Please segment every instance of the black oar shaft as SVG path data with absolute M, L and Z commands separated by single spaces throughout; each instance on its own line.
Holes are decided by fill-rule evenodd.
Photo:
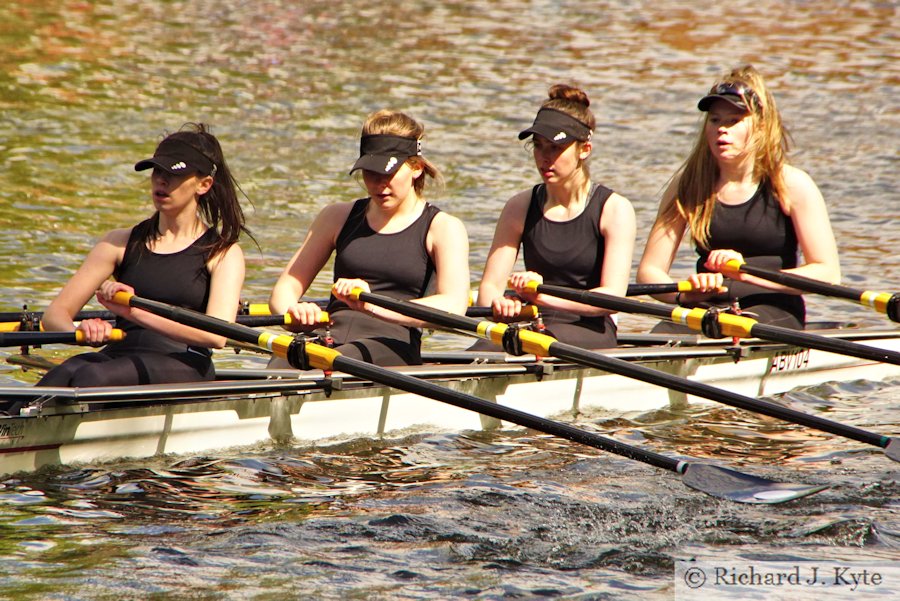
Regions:
M 900 365 L 900 352 L 878 348 L 855 342 L 821 336 L 814 337 L 802 331 L 763 324 L 757 322 L 750 327 L 750 335 L 765 340 L 772 340 L 795 345 L 873 361 L 896 365 Z
M 724 389 L 670 374 L 626 361 L 559 342 L 554 342 L 550 346 L 552 356 L 593 367 L 688 394 L 711 400 L 734 407 L 780 419 L 883 448 L 887 446 L 890 438 L 852 426 L 843 424 L 788 408 L 771 402 L 738 394 Z
M 767 269 L 732 260 L 727 263 L 728 268 L 736 270 L 773 282 L 808 292 L 850 300 L 872 308 L 887 315 L 892 321 L 900 322 L 900 293 L 881 292 L 857 289 L 846 286 L 824 282 L 796 274 Z
M 657 453 L 629 445 L 576 428 L 567 424 L 546 419 L 429 382 L 344 356 L 339 356 L 333 360 L 334 367 L 341 371 L 410 392 L 431 398 L 468 410 L 600 449 L 680 474 L 687 466 L 686 462 L 679 461 Z
M 120 292 L 116 294 L 113 300 L 118 303 L 146 310 L 181 324 L 200 329 L 209 330 L 214 325 L 216 334 L 238 341 L 253 344 L 257 344 L 259 337 L 259 333 L 248 326 L 244 326 L 226 321 L 190 310 L 181 308 L 164 303 Z
M 751 336 L 766 340 L 780 342 L 874 361 L 900 365 L 900 352 L 872 347 L 864 344 L 812 334 L 805 331 L 763 324 L 749 318 L 721 312 L 718 316 L 718 321 L 722 324 L 724 335 Z M 601 307 L 616 311 L 641 313 L 672 320 L 678 315 L 687 315 L 692 312 L 702 315 L 708 311 L 701 309 L 690 310 L 654 303 L 640 301 L 589 291 L 577 290 L 559 286 L 539 284 L 535 287 L 539 292 L 588 305 Z M 688 325 L 701 323 L 701 318 L 687 320 Z
M 632 299 L 585 290 L 581 290 L 560 286 L 540 284 L 536 286 L 538 292 L 591 306 L 596 306 L 615 311 L 634 313 L 640 313 L 667 319 L 672 319 L 672 307 L 663 304 Z
M 268 309 L 266 305 L 265 313 L 260 309 L 256 309 L 252 312 L 238 314 L 235 322 L 252 327 L 264 327 L 288 324 L 286 316 L 282 315 L 272 315 L 267 313 Z M 0 323 L 8 323 L 19 322 L 24 319 L 30 321 L 34 320 L 39 321 L 44 313 L 23 311 L 21 312 L 0 312 Z M 108 321 L 113 321 L 117 318 L 112 312 L 100 310 L 93 310 L 89 311 L 82 311 L 76 314 L 73 320 L 77 322 L 89 319 L 102 319 Z M 472 306 L 467 308 L 466 314 L 472 317 L 487 318 L 493 315 L 491 307 Z M 533 317 L 532 314 L 523 310 L 523 318 Z M 315 302 L 324 308 L 328 301 Z
M 43 316 L 43 312 L 39 311 L 30 311 L 24 310 L 17 312 L 0 312 L 0 323 L 11 322 L 38 320 Z M 73 321 L 81 321 L 95 318 L 107 320 L 114 320 L 116 316 L 112 313 L 104 310 L 90 310 L 88 311 L 82 311 L 77 313 Z
M 744 263 L 740 263 L 740 271 L 770 281 L 809 292 L 846 299 L 858 302 L 864 291 L 841 285 L 831 284 L 818 280 L 780 271 L 761 268 Z
M 681 292 L 690 290 L 690 285 L 686 282 L 672 282 L 670 283 L 640 284 L 629 284 L 627 288 L 626 296 L 635 296 L 661 294 Z
M 313 344 L 307 346 L 326 355 L 336 355 L 331 361 L 334 368 L 359 377 L 452 404 L 459 407 L 601 449 L 681 474 L 688 467 L 687 463 L 578 429 L 572 426 L 538 417 L 521 411 L 494 403 L 381 367 L 350 358 Z M 175 307 L 160 302 L 120 293 L 116 297 L 117 302 L 144 309 L 182 324 L 212 332 L 240 342 L 259 344 L 260 332 L 246 326 L 235 324 L 189 310 Z M 284 335 L 277 337 L 288 341 L 273 344 L 277 353 L 281 354 L 286 347 L 292 344 L 290 336 Z
M 549 336 L 525 330 L 518 334 L 528 352 L 552 356 L 667 388 L 813 428 L 883 448 L 889 444 L 891 438 L 861 429 L 790 409 L 764 400 L 748 397 L 700 382 L 694 381 L 582 348 L 562 343 Z M 504 329 L 506 325 L 480 321 L 432 309 L 428 307 L 360 291 L 358 298 L 430 323 L 463 331 L 475 333 L 482 338 L 494 339 L 488 331 Z M 642 303 L 618 297 L 610 297 L 629 303 Z

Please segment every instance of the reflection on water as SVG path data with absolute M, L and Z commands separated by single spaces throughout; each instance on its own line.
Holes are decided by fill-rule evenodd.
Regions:
M 251 223 L 261 249 L 245 247 L 249 262 L 245 298 L 262 301 L 314 215 L 325 204 L 362 195 L 360 184 L 346 173 L 357 152 L 357 131 L 366 113 L 386 106 L 409 111 L 427 124 L 426 152 L 445 172 L 447 187 L 434 201 L 465 220 L 472 241 L 471 274 L 476 282 L 504 199 L 538 181 L 529 158 L 515 138 L 555 81 L 577 82 L 589 92 L 599 123 L 591 169 L 595 178 L 630 198 L 637 209 L 640 252 L 660 191 L 689 148 L 698 122 L 695 101 L 721 71 L 743 62 L 755 62 L 768 77 L 796 143 L 795 163 L 813 175 L 829 204 L 847 284 L 878 290 L 897 290 L 900 268 L 884 254 L 899 237 L 897 177 L 897 7 L 885 2 L 624 2 L 424 0 L 397 12 L 360 0 L 290 2 L 286 0 L 146 3 L 133 0 L 17 1 L 0 5 L 0 281 L 6 309 L 44 306 L 104 230 L 134 224 L 151 210 L 145 176 L 131 169 L 163 135 L 187 121 L 209 121 L 223 142 L 228 160 L 253 203 Z M 171 458 L 45 472 L 4 482 L 0 491 L 0 594 L 13 598 L 272 598 L 276 597 L 363 598 L 670 598 L 674 558 L 777 553 L 840 559 L 897 558 L 897 471 L 878 450 L 728 409 L 707 405 L 685 411 L 624 416 L 586 415 L 583 426 L 670 454 L 721 460 L 760 475 L 834 486 L 816 497 L 782 506 L 746 507 L 710 500 L 651 468 L 528 432 L 356 442 L 329 448 L 257 449 L 230 456 Z M 783 400 L 793 407 L 878 431 L 897 431 L 900 384 L 851 383 L 794 391 Z M 850 303 L 809 299 L 812 318 L 884 325 L 881 316 Z M 437 334 L 430 345 L 459 348 L 469 341 Z M 647 319 L 622 316 L 623 331 L 646 329 Z M 694 260 L 686 247 L 676 261 L 686 275 Z M 5 364 L 0 377 L 27 379 Z M 324 296 L 328 277 L 322 277 L 312 291 Z

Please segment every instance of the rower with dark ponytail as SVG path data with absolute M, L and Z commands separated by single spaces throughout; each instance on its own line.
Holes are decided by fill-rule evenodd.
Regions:
M 210 349 L 224 347 L 225 338 L 179 324 L 148 312 L 111 302 L 112 296 L 121 291 L 191 309 L 232 322 L 236 316 L 245 269 L 243 253 L 238 243 L 241 233 L 249 235 L 237 193 L 239 188 L 226 162 L 219 142 L 205 124 L 189 123 L 160 142 L 153 156 L 135 164 L 135 171 L 153 170 L 149 180 L 155 212 L 137 226 L 109 231 L 95 247 L 43 315 L 43 329 L 70 331 L 76 329 L 73 318 L 92 297 L 117 316 L 115 327 L 126 331 L 125 340 L 110 342 L 111 323 L 98 319 L 83 320 L 78 326 L 89 345 L 106 345 L 101 351 L 74 356 L 44 376 L 38 385 L 51 386 L 110 386 L 211 380 L 215 376 Z

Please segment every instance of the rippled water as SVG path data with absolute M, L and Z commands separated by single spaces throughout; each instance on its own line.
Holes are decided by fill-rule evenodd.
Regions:
M 637 210 L 640 251 L 661 189 L 691 145 L 699 117 L 694 103 L 720 72 L 751 61 L 767 75 L 795 141 L 794 162 L 815 177 L 829 205 L 847 284 L 860 288 L 898 290 L 900 271 L 893 257 L 898 237 L 899 20 L 894 2 L 624 2 L 419 1 L 402 7 L 353 1 L 63 1 L 13 1 L 0 6 L 0 288 L 7 309 L 45 306 L 103 231 L 137 222 L 151 210 L 144 176 L 131 169 L 165 133 L 197 119 L 210 122 L 253 205 L 250 221 L 261 249 L 248 244 L 247 299 L 262 301 L 319 207 L 363 194 L 346 172 L 356 155 L 358 129 L 367 112 L 387 106 L 407 111 L 427 123 L 426 153 L 443 169 L 448 184 L 434 202 L 464 219 L 470 232 L 472 279 L 477 282 L 498 212 L 506 198 L 536 181 L 533 166 L 515 138 L 555 81 L 576 82 L 590 93 L 599 122 L 593 176 L 631 199 Z M 669 453 L 718 458 L 757 474 L 830 484 L 834 488 L 810 499 L 777 507 L 748 507 L 710 500 L 651 468 L 523 431 L 487 436 L 423 436 L 387 441 L 356 441 L 329 448 L 259 448 L 228 456 L 177 458 L 48 471 L 3 483 L 0 489 L 0 597 L 41 599 L 120 598 L 540 598 L 672 598 L 672 562 L 684 557 L 734 557 L 786 553 L 798 556 L 869 560 L 898 557 L 897 472 L 878 452 L 722 408 L 635 416 L 584 416 L 583 426 Z M 820 386 L 788 395 L 792 406 L 879 431 L 899 432 L 900 382 Z M 812 317 L 884 325 L 882 317 L 853 304 L 810 299 Z M 457 348 L 468 341 L 436 334 L 429 344 Z M 623 316 L 622 330 L 642 330 L 649 322 Z M 686 275 L 693 261 L 686 247 L 677 262 Z M 0 378 L 21 378 L 15 367 L 3 365 Z M 325 295 L 327 277 L 314 290 Z

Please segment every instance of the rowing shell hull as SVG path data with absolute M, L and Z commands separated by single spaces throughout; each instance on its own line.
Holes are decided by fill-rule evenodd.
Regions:
M 32 470 L 47 465 L 90 463 L 133 457 L 137 458 L 165 454 L 192 454 L 261 443 L 292 444 L 337 442 L 357 437 L 399 436 L 418 431 L 467 431 L 508 427 L 494 419 L 419 396 L 407 394 L 341 373 L 299 372 L 292 370 L 221 370 L 219 381 L 189 384 L 98 388 L 35 388 L 23 386 L 0 387 L 0 398 L 29 401 L 25 414 L 0 418 L 0 475 Z M 708 401 L 627 378 L 556 361 L 537 361 L 532 357 L 508 358 L 497 353 L 502 362 L 430 365 L 402 368 L 403 372 L 540 416 L 572 420 L 582 412 L 623 414 Z M 709 341 L 696 346 L 624 348 L 607 353 L 611 355 L 752 397 L 782 393 L 800 386 L 857 379 L 880 380 L 900 375 L 900 367 L 788 346 L 749 341 L 736 348 Z M 900 351 L 900 331 L 852 335 L 858 342 Z M 452 352 L 455 360 L 472 356 Z

